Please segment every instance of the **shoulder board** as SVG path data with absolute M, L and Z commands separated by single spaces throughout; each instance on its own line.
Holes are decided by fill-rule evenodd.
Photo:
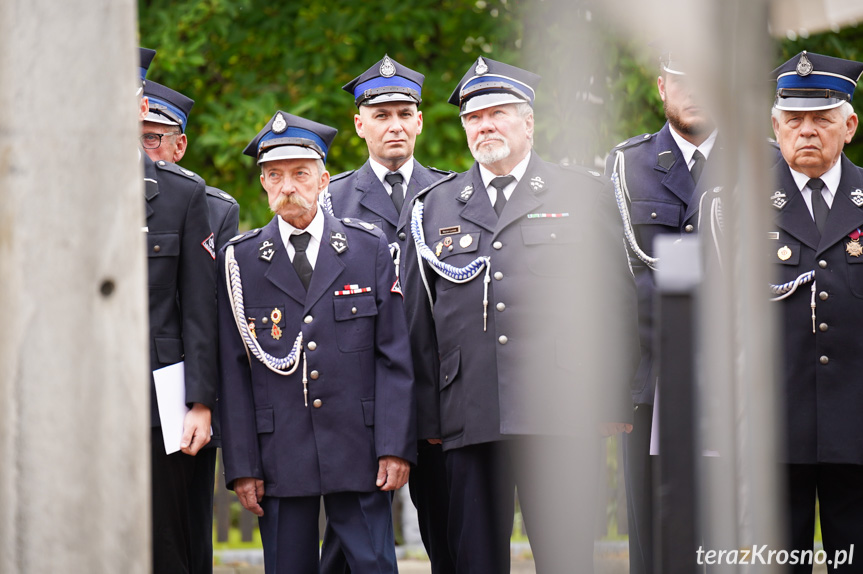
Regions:
M 219 189 L 213 187 L 207 186 L 206 188 L 206 192 L 208 196 L 214 197 L 233 204 L 237 202 L 231 195 Z
M 450 170 L 446 170 L 430 166 L 426 166 L 429 170 L 439 174 L 446 175 L 453 173 L 455 173 Z
M 330 177 L 330 181 L 331 183 L 345 178 L 349 176 L 355 172 L 355 170 L 350 170 Z
M 178 174 L 197 182 L 203 182 L 203 179 L 194 172 L 176 164 L 160 160 L 155 162 L 154 162 L 157 169 Z
M 344 218 L 340 220 L 348 226 L 354 228 L 363 230 L 370 234 L 377 235 L 378 233 L 382 233 L 382 231 L 372 224 L 355 218 Z
M 455 178 L 458 174 L 455 172 L 448 172 L 444 177 L 436 181 L 425 188 L 419 192 L 418 191 L 417 197 L 423 196 L 429 192 L 436 187 L 442 184 Z
M 780 147 L 777 141 L 773 138 L 767 138 L 768 145 L 775 149 L 779 150 L 781 148 Z
M 240 234 L 231 238 L 228 242 L 228 244 L 236 244 L 246 240 L 250 238 L 254 237 L 260 233 L 261 228 L 256 228 Z
M 622 142 L 614 147 L 612 151 L 616 151 L 625 149 L 633 147 L 641 144 L 648 141 L 653 138 L 657 134 L 643 134 L 631 138 Z
M 595 180 L 600 180 L 603 176 L 603 172 L 598 169 L 588 167 L 577 164 L 566 163 L 559 166 L 568 172 L 573 172 L 588 178 Z

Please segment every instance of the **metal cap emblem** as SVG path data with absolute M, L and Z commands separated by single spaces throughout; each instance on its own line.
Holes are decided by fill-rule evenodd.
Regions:
M 482 57 L 478 57 L 478 58 L 475 70 L 476 74 L 481 75 L 485 75 L 488 71 L 488 66 L 484 61 Z
M 287 128 L 287 124 L 284 118 L 281 113 L 278 113 L 273 123 L 272 128 L 273 133 L 281 133 Z
M 811 62 L 808 58 L 804 50 L 796 67 L 796 71 L 799 76 L 806 76 L 810 74 L 813 70 L 813 66 Z
M 381 76 L 389 78 L 395 75 L 396 69 L 394 65 L 386 54 L 385 57 L 379 69 Z

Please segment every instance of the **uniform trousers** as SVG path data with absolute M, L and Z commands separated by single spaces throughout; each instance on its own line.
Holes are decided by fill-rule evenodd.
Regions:
M 213 514 L 215 479 L 215 471 L 218 449 L 214 447 L 209 447 L 199 451 L 194 458 L 194 469 L 189 488 L 189 505 L 191 534 L 191 545 L 190 574 L 213 574 Z
M 863 574 L 863 465 L 839 464 L 784 464 L 784 473 L 787 479 L 788 490 L 787 495 L 791 542 L 791 549 L 800 551 L 813 550 L 816 494 L 819 504 L 822 536 L 827 559 L 831 561 L 827 566 L 829 574 Z M 850 553 L 853 544 L 854 551 L 853 562 L 837 567 L 832 563 L 839 550 Z M 811 574 L 812 568 L 811 563 L 792 566 L 790 570 L 794 574 Z
M 654 475 L 657 456 L 650 456 L 650 442 L 653 413 L 653 405 L 641 404 L 634 412 L 632 432 L 623 436 L 625 486 L 627 502 L 627 517 L 628 521 L 630 574 L 652 574 L 654 567 L 653 559 L 654 551 L 654 499 Z
M 510 573 L 510 548 L 516 487 L 526 529 L 531 545 L 538 574 L 590 574 L 593 570 L 596 489 L 599 472 L 598 438 L 579 440 L 570 438 L 530 436 L 467 446 L 445 451 L 446 467 L 450 498 L 448 535 L 458 574 Z
M 191 548 L 190 503 L 188 494 L 192 483 L 195 468 L 196 458 L 180 452 L 166 455 L 161 427 L 151 427 L 152 521 L 153 571 L 162 574 L 186 574 L 190 573 Z
M 377 491 L 368 493 L 346 492 L 327 494 L 323 497 L 328 524 L 337 538 L 353 574 L 397 574 L 390 493 Z M 321 496 L 295 497 L 266 497 L 260 502 L 265 514 L 259 520 L 264 556 L 266 574 L 316 574 L 320 571 L 319 556 L 319 529 L 318 522 Z

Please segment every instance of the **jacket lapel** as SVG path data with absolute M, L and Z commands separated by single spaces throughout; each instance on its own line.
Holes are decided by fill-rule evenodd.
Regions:
M 286 250 L 279 231 L 277 217 L 276 215 L 263 230 L 259 236 L 260 242 L 268 241 L 272 243 L 275 251 L 271 260 L 267 263 L 268 267 L 264 273 L 265 277 L 276 287 L 302 305 L 306 298 L 305 289 L 294 268 Z
M 863 226 L 863 209 L 852 201 L 852 192 L 858 192 L 863 193 L 863 179 L 860 175 L 858 168 L 843 154 L 841 158 L 842 166 L 842 176 L 827 219 L 824 232 L 819 243 L 816 256 L 847 236 L 857 228 Z M 855 199 L 859 195 L 855 194 Z M 859 196 L 863 199 L 863 195 Z
M 479 164 L 475 162 L 468 174 L 467 182 L 469 182 L 464 189 L 467 189 L 468 185 L 472 187 L 472 191 L 460 213 L 461 217 L 478 225 L 493 233 L 498 223 L 497 216 L 489 199 L 479 171 Z M 459 198 L 458 201 L 464 201 Z
M 410 182 L 406 191 L 406 195 L 402 212 L 400 215 L 396 231 L 402 231 L 408 224 L 411 218 L 410 207 L 410 203 L 417 194 L 435 181 L 431 174 L 431 171 L 420 164 L 414 159 L 414 164 Z
M 689 220 L 699 211 L 699 202 L 704 192 L 719 186 L 732 184 L 724 181 L 723 175 L 728 173 L 723 167 L 724 155 L 724 150 L 721 136 L 718 135 L 712 150 L 705 164 L 701 177 L 697 186 L 693 183 L 693 194 L 687 204 L 683 220 L 684 222 Z M 688 176 L 691 182 L 691 176 L 686 169 Z
M 362 206 L 380 216 L 394 226 L 398 225 L 399 217 L 391 198 L 384 188 L 383 185 L 377 177 L 369 164 L 370 159 L 360 168 L 357 178 L 356 188 L 362 193 L 360 200 Z
M 679 148 L 671 135 L 669 126 L 667 122 L 660 132 L 657 141 L 657 157 L 654 169 L 661 174 L 661 182 L 669 191 L 680 199 L 688 207 L 695 187 L 690 173 Z M 672 160 L 667 156 L 670 151 Z
M 775 217 L 775 224 L 811 248 L 817 250 L 820 239 L 819 233 L 803 197 L 798 189 L 796 184 L 786 163 L 782 161 L 777 165 L 776 180 L 778 184 L 778 190 L 785 194 L 786 204 L 779 209 L 779 213 Z
M 155 212 L 149 202 L 159 194 L 158 183 L 156 177 L 155 166 L 151 159 L 142 152 L 139 152 L 143 155 L 144 173 L 145 195 L 146 204 L 145 206 L 146 218 L 148 218 Z
M 503 209 L 495 231 L 495 237 L 506 227 L 542 205 L 541 201 L 537 198 L 537 194 L 546 191 L 549 179 L 543 168 L 543 163 L 535 152 L 531 151 L 531 157 L 524 175 L 517 185 Z
M 345 229 L 339 220 L 325 213 L 324 227 L 321 242 L 308 291 L 305 295 L 305 308 L 307 312 L 327 291 L 331 289 L 332 285 L 345 269 L 345 265 L 340 255 L 331 244 L 330 236 L 332 231 L 338 231 L 346 235 Z

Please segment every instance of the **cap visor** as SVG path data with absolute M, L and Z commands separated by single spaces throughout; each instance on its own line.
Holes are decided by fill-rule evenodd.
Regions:
M 395 102 L 403 102 L 418 103 L 416 99 L 406 94 L 398 93 L 390 93 L 388 94 L 381 94 L 364 101 L 361 105 L 371 105 Z
M 777 109 L 787 111 L 812 111 L 832 109 L 840 106 L 845 100 L 834 98 L 777 98 L 774 107 Z
M 524 99 L 513 94 L 501 92 L 499 93 L 480 94 L 469 99 L 464 105 L 460 115 L 465 115 L 473 112 L 491 107 L 508 104 L 529 103 Z
M 270 161 L 289 159 L 300 159 L 304 158 L 315 159 L 319 159 L 323 160 L 319 154 L 312 149 L 300 146 L 291 146 L 287 145 L 273 148 L 264 152 L 257 161 L 258 164 Z
M 181 125 L 176 122 L 160 114 L 150 111 L 143 121 L 156 123 L 166 125 L 177 126 Z

